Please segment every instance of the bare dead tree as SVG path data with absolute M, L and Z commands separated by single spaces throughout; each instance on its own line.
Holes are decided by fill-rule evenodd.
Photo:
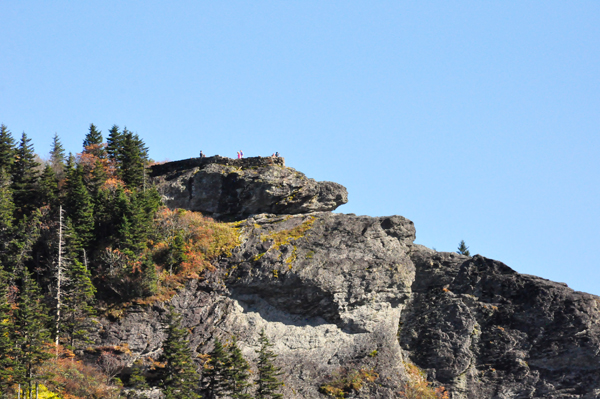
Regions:
M 99 357 L 97 363 L 102 372 L 106 375 L 107 379 L 106 383 L 109 384 L 115 376 L 119 374 L 123 370 L 125 366 L 123 362 L 119 358 L 119 357 L 108 351 L 103 351 Z
M 62 287 L 64 276 L 64 248 L 63 225 L 63 215 L 62 204 L 59 208 L 59 222 L 58 257 L 56 272 L 57 274 L 56 306 L 56 336 L 55 340 L 56 358 L 58 358 L 61 315 L 62 295 Z

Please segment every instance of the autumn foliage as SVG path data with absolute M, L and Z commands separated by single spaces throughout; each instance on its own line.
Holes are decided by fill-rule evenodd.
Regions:
M 405 363 L 406 375 L 406 380 L 400 393 L 400 398 L 407 399 L 448 399 L 449 397 L 448 393 L 444 387 L 432 387 L 430 382 L 427 379 L 426 374 L 415 365 L 409 363 Z
M 155 233 L 149 243 L 149 249 L 156 264 L 159 284 L 158 291 L 160 295 L 164 295 L 181 286 L 189 278 L 201 278 L 204 273 L 215 270 L 210 261 L 220 256 L 230 254 L 231 249 L 238 245 L 239 239 L 236 230 L 230 224 L 217 222 L 198 213 L 178 209 L 174 210 L 163 208 L 157 212 L 155 219 Z

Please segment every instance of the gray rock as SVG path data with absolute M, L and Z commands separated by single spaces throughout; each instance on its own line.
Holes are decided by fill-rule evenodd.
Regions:
M 331 182 L 318 182 L 291 168 L 285 166 L 282 158 L 249 158 L 237 160 L 219 157 L 211 157 L 188 160 L 154 166 L 152 172 L 153 180 L 156 184 L 166 205 L 172 208 L 180 208 L 199 212 L 221 218 L 241 218 L 260 213 L 287 214 L 296 214 L 320 211 L 330 211 L 347 202 L 347 191 L 342 185 Z
M 416 364 L 429 371 L 430 376 L 451 389 L 453 398 L 596 398 L 600 383 L 600 314 L 598 297 L 569 289 L 565 284 L 552 282 L 538 277 L 519 274 L 500 262 L 478 256 L 470 258 L 452 253 L 438 253 L 418 247 L 411 257 L 416 267 L 416 274 L 411 301 L 402 315 L 400 338 L 402 347 Z
M 153 173 L 168 206 L 199 210 L 223 217 L 254 215 L 237 223 L 242 243 L 230 255 L 215 262 L 216 270 L 201 280 L 193 280 L 168 303 L 184 316 L 184 326 L 189 329 L 191 346 L 197 355 L 212 351 L 215 337 L 225 341 L 235 335 L 246 358 L 254 363 L 262 329 L 273 343 L 285 378 L 284 398 L 322 398 L 319 387 L 346 373 L 362 370 L 377 374 L 378 379 L 347 395 L 354 398 L 397 398 L 405 380 L 405 361 L 423 368 L 434 386 L 444 385 L 452 398 L 600 398 L 600 297 L 573 291 L 564 284 L 518 273 L 500 262 L 480 256 L 469 257 L 453 253 L 441 253 L 413 243 L 416 233 L 412 222 L 400 216 L 370 217 L 310 211 L 333 208 L 346 200 L 345 189 L 334 183 L 318 183 L 283 165 L 283 159 L 249 159 L 242 162 L 221 158 L 215 160 L 189 160 L 159 166 Z M 94 336 L 96 347 L 129 345 L 121 358 L 129 366 L 139 358 L 149 365 L 159 357 L 165 336 L 164 316 L 167 303 L 130 308 L 118 320 L 102 319 Z
M 517 273 L 502 263 L 479 256 L 471 258 L 453 253 L 440 253 L 412 243 L 415 236 L 413 223 L 399 216 L 378 218 L 326 213 L 314 213 L 303 215 L 257 215 L 239 223 L 242 242 L 230 257 L 218 260 L 217 271 L 201 281 L 191 281 L 170 303 L 183 315 L 193 349 L 198 354 L 211 352 L 215 337 L 225 341 L 236 335 L 245 357 L 255 361 L 259 333 L 263 329 L 274 344 L 279 364 L 285 370 L 285 398 L 322 398 L 319 387 L 346 372 L 368 370 L 378 374 L 378 379 L 348 397 L 396 398 L 403 385 L 404 362 L 411 362 L 424 369 L 434 384 L 446 386 L 453 398 L 597 398 L 600 391 L 600 313 L 598 297 L 573 291 L 563 284 Z M 118 321 L 103 320 L 95 338 L 97 345 L 121 345 L 127 341 L 130 352 L 122 357 L 130 365 L 137 359 L 158 359 L 164 337 L 165 303 L 153 306 L 132 308 Z
M 401 217 L 381 218 L 361 217 L 326 213 L 293 216 L 260 215 L 242 222 L 240 227 L 244 244 L 235 249 L 231 257 L 220 260 L 218 271 L 205 281 L 193 281 L 170 302 L 184 317 L 184 324 L 191 331 L 190 342 L 197 354 L 210 352 L 215 338 L 227 340 L 236 335 L 245 356 L 254 362 L 259 345 L 258 338 L 263 328 L 274 345 L 279 364 L 285 371 L 284 398 L 320 398 L 319 387 L 341 373 L 364 369 L 379 374 L 378 383 L 366 384 L 356 397 L 393 398 L 401 383 L 403 372 L 402 355 L 397 335 L 401 312 L 410 295 L 410 286 L 414 278 L 414 268 L 409 257 L 410 246 L 414 237 L 413 223 Z M 132 354 L 125 360 L 130 364 L 140 358 L 158 358 L 164 338 L 164 304 L 159 304 L 145 309 L 133 309 L 117 321 L 102 320 L 103 332 L 95 337 L 99 345 L 114 345 L 127 341 Z

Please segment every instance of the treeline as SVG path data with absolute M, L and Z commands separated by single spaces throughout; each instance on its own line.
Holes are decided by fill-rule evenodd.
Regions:
M 6 126 L 0 125 L 0 393 L 5 394 L 19 386 L 31 390 L 32 384 L 42 378 L 44 361 L 52 357 L 59 358 L 80 350 L 87 344 L 98 302 L 106 304 L 148 303 L 169 298 L 190 277 L 197 278 L 212 267 L 210 261 L 237 244 L 237 236 L 233 228 L 191 212 L 169 210 L 163 207 L 158 192 L 149 183 L 145 170 L 150 162 L 146 145 L 138 135 L 114 125 L 108 132 L 106 140 L 96 126 L 92 124 L 84 138 L 81 152 L 74 155 L 66 153 L 58 135 L 53 137 L 48 161 L 44 161 L 35 154 L 33 144 L 24 132 L 17 142 Z

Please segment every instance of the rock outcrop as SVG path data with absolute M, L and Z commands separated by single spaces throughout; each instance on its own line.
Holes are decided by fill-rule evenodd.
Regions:
M 233 159 L 216 156 L 208 158 L 198 158 L 153 166 L 151 175 L 156 183 L 166 205 L 172 208 L 179 208 L 196 211 L 222 219 L 238 219 L 261 213 L 286 214 L 296 214 L 323 211 L 330 211 L 347 202 L 347 191 L 342 185 L 331 182 L 318 182 L 291 168 L 285 166 L 283 158 L 261 157 Z
M 262 329 L 272 341 L 285 377 L 284 398 L 325 398 L 318 388 L 353 372 L 367 372 L 378 378 L 345 395 L 356 398 L 401 398 L 406 364 L 411 362 L 426 371 L 433 384 L 446 386 L 452 399 L 509 398 L 600 398 L 600 298 L 571 290 L 566 285 L 517 273 L 502 263 L 480 256 L 469 257 L 451 253 L 440 253 L 414 243 L 415 230 L 412 222 L 400 216 L 374 217 L 312 212 L 298 202 L 289 208 L 277 208 L 272 199 L 280 196 L 261 193 L 281 184 L 287 187 L 308 187 L 288 184 L 289 180 L 307 182 L 308 178 L 291 176 L 296 172 L 281 165 L 265 165 L 255 168 L 226 169 L 226 173 L 254 190 L 245 203 L 220 205 L 219 199 L 207 200 L 218 215 L 252 214 L 267 197 L 269 206 L 291 214 L 258 213 L 237 223 L 242 243 L 227 257 L 217 261 L 217 271 L 202 280 L 193 280 L 169 302 L 183 315 L 195 353 L 210 352 L 215 338 L 226 340 L 235 334 L 246 358 L 255 360 L 259 334 Z M 158 357 L 164 337 L 165 303 L 146 307 L 133 307 L 118 320 L 103 319 L 95 339 L 97 345 L 128 345 L 127 362 Z M 225 164 L 211 164 L 178 171 L 172 170 L 160 175 L 163 195 L 168 195 L 172 181 L 193 181 L 192 197 L 203 190 L 198 184 L 207 178 L 195 178 L 196 173 L 213 174 L 217 181 Z
M 600 310 L 598 297 L 569 289 L 565 284 L 552 282 L 538 277 L 520 274 L 502 263 L 478 255 L 471 258 L 451 253 L 440 253 L 418 246 L 411 258 L 417 270 L 410 302 L 402 316 L 400 335 L 401 345 L 415 363 L 428 371 L 430 376 L 444 385 L 452 387 L 453 397 L 471 398 L 600 398 Z

